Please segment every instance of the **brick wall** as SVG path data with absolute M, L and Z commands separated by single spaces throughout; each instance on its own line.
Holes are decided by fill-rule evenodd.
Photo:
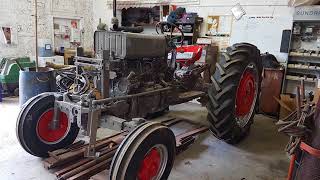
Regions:
M 3 34 L 0 34 L 0 57 L 17 56 L 28 56 L 35 57 L 35 42 L 34 9 L 34 0 L 0 0 L 0 26 L 12 27 L 12 36 L 13 40 L 11 45 L 4 44 L 1 40 Z M 81 24 L 84 31 L 83 38 L 83 46 L 86 48 L 93 48 L 93 7 L 93 0 L 38 0 L 38 28 L 39 38 L 49 39 L 53 39 L 53 17 L 81 18 Z

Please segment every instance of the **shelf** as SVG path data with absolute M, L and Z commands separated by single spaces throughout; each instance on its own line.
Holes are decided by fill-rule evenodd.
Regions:
M 304 79 L 304 82 L 314 83 L 318 82 L 316 80 L 306 79 L 302 77 L 296 76 L 287 75 L 286 78 L 286 80 L 296 81 L 300 81 L 299 82 L 303 79 Z
M 187 37 L 192 37 L 193 35 L 193 33 L 184 33 L 184 36 Z M 173 37 L 174 36 L 181 36 L 181 33 L 172 33 Z M 165 32 L 166 35 L 170 35 L 171 33 L 169 32 Z
M 222 37 L 222 38 L 226 37 L 230 37 L 230 34 L 220 34 L 212 35 L 206 34 L 206 36 L 211 37 Z
M 294 53 L 295 54 L 290 53 L 289 56 L 290 57 L 297 57 L 312 58 L 320 58 L 320 56 L 316 54 L 308 55 L 304 55 L 309 53 L 298 53 L 300 54 L 296 53 L 298 54 Z
M 308 74 L 306 75 L 311 75 L 320 76 L 320 69 L 316 69 L 302 68 L 292 68 L 288 67 L 287 70 L 287 72 L 292 73 L 304 74 L 304 75 Z
M 317 28 L 320 24 L 319 22 L 313 21 L 308 17 L 303 20 L 293 20 L 292 27 L 291 31 L 285 31 L 285 35 L 289 40 L 289 51 L 286 64 L 285 80 L 283 84 L 282 93 L 296 93 L 296 86 L 300 84 L 301 80 L 304 80 L 306 83 L 306 91 L 315 91 L 316 85 L 320 84 L 320 55 L 317 40 L 317 36 L 320 37 L 317 33 L 316 35 Z M 313 33 L 309 33 L 311 29 Z
M 319 69 L 311 68 L 306 68 L 292 67 L 288 67 L 288 69 L 302 70 L 313 71 L 320 72 L 320 67 Z
M 296 57 L 294 58 L 290 58 L 289 57 L 288 62 L 292 62 L 307 63 L 320 64 L 320 56 L 319 58 L 317 57 L 312 57 L 312 55 L 310 59 L 310 56 L 290 56 L 292 57 Z

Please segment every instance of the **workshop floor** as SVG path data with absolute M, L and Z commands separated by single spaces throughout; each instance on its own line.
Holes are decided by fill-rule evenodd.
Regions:
M 200 136 L 194 145 L 189 149 L 181 154 L 176 158 L 175 165 L 170 176 L 169 180 L 178 180 L 182 179 L 195 180 L 256 180 L 254 179 L 272 180 L 285 179 L 287 169 L 289 162 L 288 158 L 283 150 L 286 144 L 287 139 L 284 135 L 278 134 L 274 124 L 274 120 L 264 116 L 259 115 L 255 117 L 255 122 L 251 129 L 249 137 L 236 146 L 232 146 L 216 139 L 210 133 L 206 133 Z M 17 98 L 5 98 L 0 105 L 0 117 L 2 125 L 0 127 L 0 179 L 7 180 L 52 180 L 56 178 L 42 167 L 41 159 L 30 155 L 21 148 L 16 138 L 15 129 L 15 124 L 19 109 Z M 206 117 L 206 110 L 198 105 L 191 103 L 171 107 L 171 112 L 166 115 L 183 117 L 194 120 L 204 120 Z

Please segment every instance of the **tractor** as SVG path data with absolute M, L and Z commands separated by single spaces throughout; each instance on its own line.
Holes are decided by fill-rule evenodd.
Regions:
M 47 157 L 49 152 L 71 145 L 77 137 L 80 129 L 84 130 L 85 134 L 90 137 L 88 149 L 85 153 L 86 157 L 95 157 L 96 134 L 99 127 L 128 132 L 115 153 L 110 168 L 110 180 L 159 179 L 167 179 L 173 166 L 176 148 L 176 139 L 169 127 L 158 122 L 146 121 L 145 117 L 168 110 L 170 105 L 175 105 L 198 99 L 208 110 L 207 120 L 211 124 L 208 128 L 214 136 L 231 144 L 237 143 L 248 135 L 254 117 L 260 89 L 261 68 L 260 51 L 253 45 L 246 43 L 235 44 L 222 54 L 218 61 L 202 65 L 197 65 L 202 49 L 199 45 L 183 46 L 184 33 L 179 27 L 167 22 L 161 22 L 156 25 L 156 35 L 136 33 L 142 28 L 135 28 L 119 27 L 114 8 L 113 26 L 111 30 L 94 32 L 94 42 L 95 58 L 75 56 L 75 64 L 76 68 L 72 85 L 63 93 L 44 93 L 32 98 L 22 107 L 17 120 L 17 136 L 22 147 L 29 153 L 38 157 Z M 181 33 L 181 41 L 176 42 L 176 38 L 172 35 L 174 28 Z M 162 27 L 165 23 L 171 27 L 171 35 L 165 34 Z M 211 78 L 207 80 L 203 78 L 203 71 L 211 73 Z M 191 52 L 191 56 L 185 56 L 184 52 Z M 177 65 L 178 61 L 182 62 L 182 66 Z M 216 71 L 211 72 L 212 66 Z

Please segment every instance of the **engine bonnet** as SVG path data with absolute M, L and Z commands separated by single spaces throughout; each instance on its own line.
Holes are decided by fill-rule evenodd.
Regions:
M 157 35 L 143 34 L 123 32 L 103 31 L 95 31 L 95 52 L 98 52 L 102 50 L 108 50 L 114 52 L 116 58 L 125 59 L 131 59 L 150 58 L 163 57 L 167 57 L 168 52 L 167 41 L 165 36 L 161 35 Z

